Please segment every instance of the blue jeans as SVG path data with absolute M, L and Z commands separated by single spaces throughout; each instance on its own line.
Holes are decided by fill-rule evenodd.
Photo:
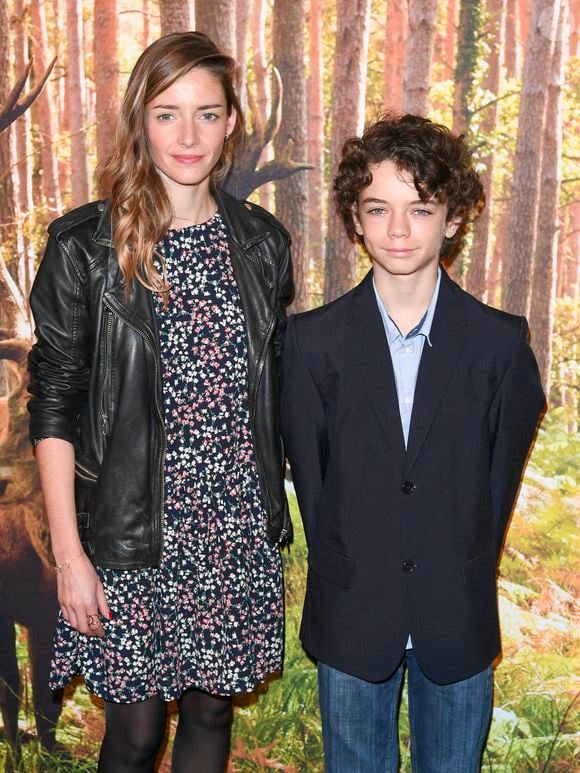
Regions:
M 482 753 L 492 714 L 493 675 L 491 667 L 472 677 L 452 684 L 440 685 L 431 681 L 422 673 L 411 650 L 407 650 L 402 662 L 393 675 L 383 682 L 374 683 L 340 672 L 318 661 L 318 673 L 326 773 L 397 773 L 399 760 L 398 741 L 398 710 L 405 667 L 408 673 L 408 690 L 412 770 L 416 773 L 476 773 L 480 771 Z

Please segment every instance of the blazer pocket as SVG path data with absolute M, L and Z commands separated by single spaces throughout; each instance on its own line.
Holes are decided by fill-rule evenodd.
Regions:
M 463 572 L 465 584 L 471 591 L 475 591 L 491 580 L 495 580 L 497 573 L 497 557 L 494 545 L 492 544 L 483 552 L 463 563 Z
M 309 568 L 315 573 L 338 586 L 345 588 L 351 587 L 353 581 L 355 564 L 351 559 L 335 552 L 329 549 L 322 544 L 316 536 L 315 536 L 310 548 L 308 559 Z

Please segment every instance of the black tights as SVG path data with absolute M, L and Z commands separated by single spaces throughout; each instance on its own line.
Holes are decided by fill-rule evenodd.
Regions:
M 191 688 L 178 700 L 179 716 L 172 757 L 172 773 L 225 773 L 229 750 L 232 710 L 231 698 L 216 696 Z M 106 729 L 100 753 L 98 769 L 100 773 L 150 773 L 154 771 L 155 761 L 165 733 L 167 703 L 155 696 L 139 703 L 121 704 L 105 702 Z

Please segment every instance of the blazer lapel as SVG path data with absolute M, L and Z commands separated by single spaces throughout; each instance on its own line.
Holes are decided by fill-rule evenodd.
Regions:
M 352 329 L 353 335 L 348 337 L 348 343 L 352 356 L 369 396 L 372 405 L 385 434 L 388 442 L 400 460 L 404 454 L 404 441 L 398 406 L 398 402 L 393 368 L 384 328 L 376 302 L 371 271 L 353 292 L 347 323 Z
M 460 288 L 442 271 L 440 290 L 430 335 L 432 347 L 425 342 L 419 369 L 415 393 L 404 471 L 404 478 L 410 473 L 424 442 L 459 356 L 464 343 L 467 322 Z

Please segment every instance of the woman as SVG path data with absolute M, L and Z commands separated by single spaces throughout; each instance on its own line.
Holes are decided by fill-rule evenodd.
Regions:
M 61 612 L 57 628 L 50 686 L 59 688 L 81 672 L 90 690 L 105 699 L 106 729 L 99 760 L 100 771 L 151 771 L 164 734 L 167 701 L 178 700 L 179 718 L 173 753 L 173 771 L 223 771 L 228 761 L 232 694 L 249 691 L 281 667 L 283 605 L 279 545 L 289 539 L 291 527 L 283 488 L 281 443 L 279 438 L 277 357 L 292 285 L 288 234 L 268 212 L 218 191 L 243 131 L 243 118 L 233 87 L 234 62 L 200 32 L 166 35 L 141 55 L 131 76 L 119 116 L 115 148 L 102 173 L 111 199 L 81 207 L 50 225 L 48 245 L 30 296 L 38 337 L 30 356 L 31 428 L 50 527 Z

